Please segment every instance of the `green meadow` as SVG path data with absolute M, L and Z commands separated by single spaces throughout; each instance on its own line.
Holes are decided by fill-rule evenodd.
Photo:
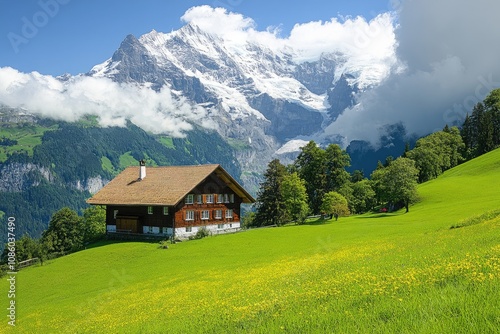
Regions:
M 0 126 L 0 139 L 4 138 L 17 141 L 17 144 L 9 146 L 0 146 L 0 162 L 5 162 L 7 159 L 9 154 L 25 152 L 30 156 L 32 156 L 34 147 L 42 143 L 42 137 L 45 132 L 55 130 L 57 129 L 57 125 L 47 127 L 35 125 L 22 125 L 18 126 Z
M 158 244 L 137 242 L 117 243 L 103 242 L 83 251 L 19 271 L 16 282 L 16 329 L 7 324 L 8 286 L 4 277 L 0 284 L 1 303 L 4 314 L 0 331 L 22 333 L 479 333 L 498 333 L 500 326 L 500 149 L 462 165 L 419 187 L 420 199 L 406 215 L 402 212 L 353 216 L 335 221 L 310 221 L 307 225 L 252 230 L 169 245 L 169 249 L 159 249 Z

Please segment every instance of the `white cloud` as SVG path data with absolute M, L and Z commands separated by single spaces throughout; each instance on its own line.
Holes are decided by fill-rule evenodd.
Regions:
M 236 32 L 240 32 L 255 28 L 255 23 L 251 18 L 247 18 L 240 14 L 229 12 L 223 8 L 213 8 L 207 5 L 189 8 L 181 18 L 185 23 L 192 23 L 209 33 L 221 36 L 230 36 Z
M 387 13 L 378 16 L 371 21 L 366 21 L 363 17 L 349 18 L 341 21 L 337 18 L 333 18 L 329 21 L 325 22 L 318 21 L 295 25 L 290 34 L 288 39 L 288 43 L 301 51 L 299 60 L 305 60 L 309 61 L 316 60 L 323 52 L 340 52 L 348 56 L 354 56 L 359 57 L 363 56 L 375 59 L 383 59 L 393 57 L 395 41 L 393 18 L 391 14 Z
M 257 42 L 273 50 L 282 49 L 285 44 L 284 41 L 277 37 L 279 32 L 278 29 L 269 27 L 267 30 L 261 31 L 256 30 L 256 24 L 253 19 L 243 16 L 242 14 L 230 12 L 223 8 L 213 8 L 206 5 L 189 8 L 181 18 L 185 22 L 198 26 L 204 32 L 217 36 L 225 41 L 226 45 L 230 47 L 236 47 L 244 45 L 248 42 Z
M 500 44 L 494 42 L 500 29 L 500 22 L 497 17 L 500 10 L 500 2 L 492 2 L 488 0 L 479 0 L 475 2 L 467 2 L 423 0 L 416 1 L 408 0 L 399 9 L 399 27 L 396 34 L 398 45 L 397 54 L 400 60 L 406 64 L 406 70 L 401 73 L 394 73 L 375 89 L 360 96 L 360 104 L 351 110 L 346 110 L 328 130 L 328 134 L 341 134 L 350 140 L 363 139 L 376 143 L 383 130 L 383 125 L 396 123 L 402 121 L 409 133 L 424 135 L 441 128 L 446 124 L 461 123 L 466 112 L 470 113 L 474 104 L 482 100 L 490 90 L 500 86 L 500 68 L 497 63 L 500 56 Z
M 342 70 L 358 71 L 369 78 L 375 70 L 377 78 L 387 75 L 396 62 L 395 49 L 394 16 L 389 13 L 379 15 L 370 22 L 361 17 L 351 18 L 333 18 L 327 22 L 317 21 L 295 25 L 288 36 L 281 38 L 279 28 L 269 27 L 259 31 L 254 21 L 240 14 L 229 12 L 223 8 L 214 8 L 205 5 L 191 8 L 182 16 L 182 20 L 195 25 L 204 31 L 217 36 L 225 41 L 228 46 L 240 46 L 250 42 L 256 42 L 274 51 L 295 50 L 294 57 L 295 62 L 313 61 L 318 60 L 323 53 L 343 53 L 348 61 Z
M 177 137 L 183 137 L 185 132 L 192 129 L 191 122 L 207 127 L 214 126 L 207 117 L 207 113 L 203 108 L 191 105 L 184 99 L 176 98 L 166 86 L 157 92 L 147 87 L 134 84 L 117 83 L 107 78 L 97 78 L 85 76 L 75 76 L 68 81 L 62 82 L 52 76 L 42 75 L 36 72 L 28 73 L 22 73 L 8 67 L 0 68 L 0 102 L 11 107 L 22 107 L 37 115 L 70 122 L 75 121 L 86 115 L 94 115 L 98 117 L 101 126 L 125 126 L 127 119 L 148 132 L 168 134 Z

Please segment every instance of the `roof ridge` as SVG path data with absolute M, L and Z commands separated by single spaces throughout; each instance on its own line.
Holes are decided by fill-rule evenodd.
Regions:
M 152 166 L 150 165 L 145 167 L 152 168 L 166 168 L 170 167 L 172 168 L 176 168 L 183 167 L 181 168 L 190 167 L 203 167 L 214 166 L 218 166 L 223 167 L 219 164 L 201 164 L 197 165 L 172 165 L 156 166 Z M 135 166 L 128 166 L 125 168 L 137 168 L 141 166 L 136 165 L 138 166 L 133 165 Z

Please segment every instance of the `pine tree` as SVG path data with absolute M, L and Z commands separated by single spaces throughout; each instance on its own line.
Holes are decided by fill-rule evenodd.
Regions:
M 460 131 L 460 134 L 467 150 L 472 150 L 474 146 L 474 141 L 473 143 L 474 136 L 474 132 L 473 123 L 471 118 L 467 112 L 464 122 Z
M 261 184 L 257 199 L 257 208 L 255 218 L 255 225 L 258 226 L 280 225 L 284 223 L 286 214 L 286 210 L 281 191 L 283 180 L 287 173 L 285 166 L 281 164 L 278 159 L 273 159 L 268 165 L 268 167 L 264 175 L 264 180 Z
M 393 203 L 402 202 L 408 213 L 409 211 L 409 205 L 418 198 L 417 189 L 418 170 L 415 166 L 415 162 L 410 159 L 400 157 L 392 162 L 387 168 L 387 170 L 384 174 L 383 178 L 383 182 L 387 190 L 388 199 Z
M 488 115 L 489 113 L 492 129 L 492 143 L 493 149 L 500 145 L 500 89 L 493 89 L 490 93 L 486 98 L 484 102 Z
M 350 174 L 346 171 L 346 167 L 350 167 L 350 158 L 347 152 L 341 149 L 339 145 L 335 144 L 330 144 L 325 151 L 326 164 L 325 169 L 327 186 L 324 192 L 334 191 L 338 191 L 345 185 L 350 182 Z
M 481 119 L 479 136 L 478 151 L 479 155 L 489 152 L 495 148 L 494 137 L 494 133 L 493 116 L 492 112 L 486 111 Z

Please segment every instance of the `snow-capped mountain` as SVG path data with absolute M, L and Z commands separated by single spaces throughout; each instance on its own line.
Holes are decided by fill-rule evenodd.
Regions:
M 153 31 L 137 38 L 131 35 L 127 36 L 110 59 L 92 68 L 88 75 L 95 77 L 106 77 L 118 82 L 133 82 L 148 86 L 157 91 L 166 86 L 178 97 L 205 108 L 216 125 L 216 130 L 225 138 L 238 147 L 237 156 L 243 170 L 261 172 L 273 155 L 286 152 L 289 147 L 296 149 L 296 145 L 286 145 L 288 141 L 312 139 L 344 111 L 355 103 L 355 95 L 380 82 L 387 73 L 376 68 L 376 64 L 356 64 L 346 55 L 339 52 L 322 54 L 315 62 L 299 62 L 301 51 L 285 45 L 273 47 L 251 40 L 234 42 L 204 31 L 192 22 L 179 29 L 169 33 Z

